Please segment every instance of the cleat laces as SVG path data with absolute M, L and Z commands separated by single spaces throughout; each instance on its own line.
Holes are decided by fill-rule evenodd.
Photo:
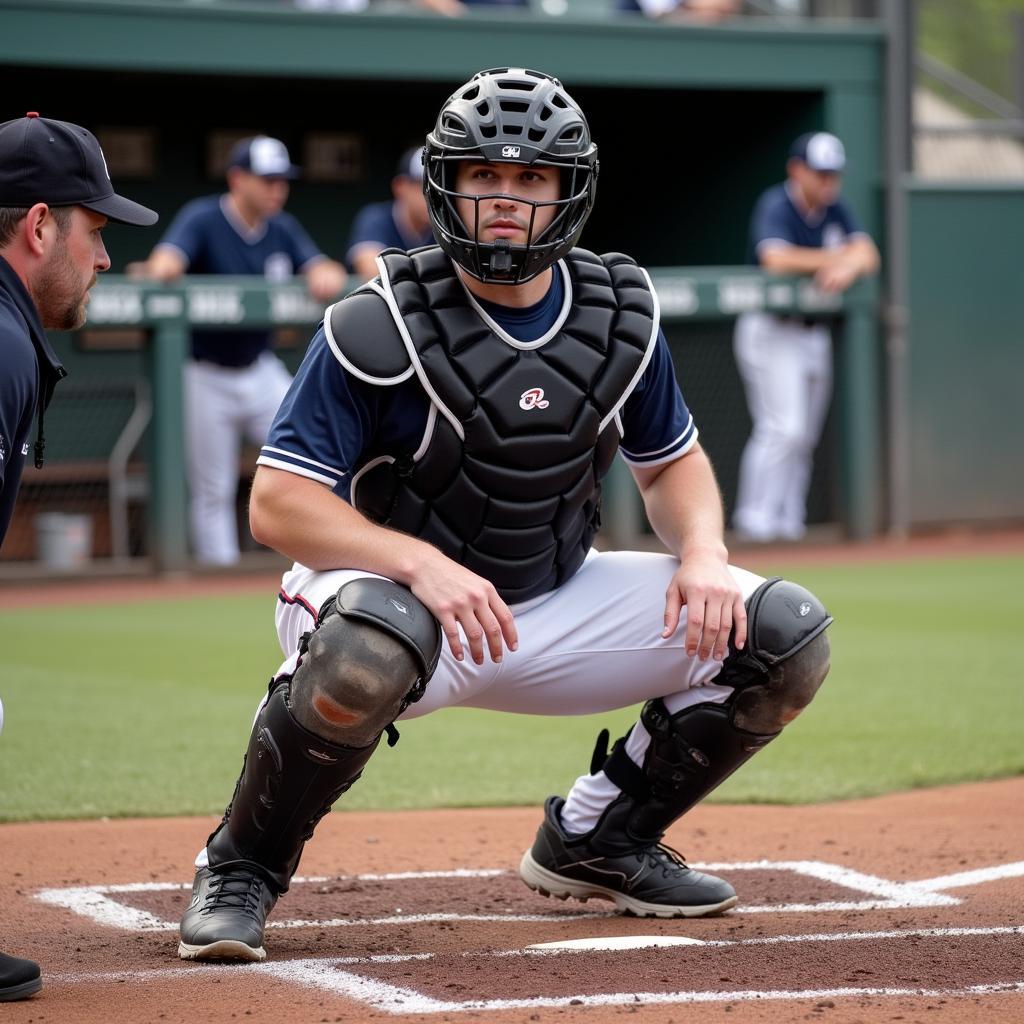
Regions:
M 690 871 L 683 854 L 666 844 L 660 843 L 637 850 L 637 858 L 642 863 L 646 860 L 647 865 L 653 869 L 661 868 L 663 877 L 677 877 L 682 874 Z
M 238 910 L 260 922 L 262 918 L 259 912 L 263 882 L 257 875 L 234 873 L 212 875 L 204 907 L 201 912 L 205 914 L 210 914 L 222 909 Z

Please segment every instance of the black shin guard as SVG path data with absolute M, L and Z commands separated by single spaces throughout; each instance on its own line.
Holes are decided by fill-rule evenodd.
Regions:
M 259 870 L 278 895 L 285 892 L 298 865 L 304 844 L 335 801 L 356 781 L 379 742 L 380 736 L 363 748 L 334 745 L 309 732 L 295 721 L 288 707 L 289 683 L 283 682 L 274 689 L 255 722 L 235 792 L 221 824 L 206 843 L 210 866 L 215 872 L 239 863 Z
M 747 601 L 749 632 L 747 648 L 740 653 L 732 647 L 715 682 L 733 687 L 733 693 L 724 703 L 701 703 L 670 714 L 660 698 L 646 703 L 640 717 L 651 738 L 642 768 L 625 753 L 625 738 L 619 740 L 608 757 L 606 730 L 599 737 L 590 772 L 601 771 L 624 792 L 606 818 L 609 833 L 625 828 L 626 840 L 657 841 L 669 825 L 693 807 L 774 738 L 813 699 L 829 668 L 829 646 L 825 631 L 832 620 L 819 600 L 804 588 L 785 580 L 771 579 L 762 584 Z
M 660 699 L 647 703 L 642 710 L 641 721 L 652 737 L 642 769 L 625 753 L 625 738 L 618 740 L 611 754 L 601 763 L 606 733 L 601 736 L 594 758 L 609 779 L 624 792 L 617 802 L 624 804 L 608 816 L 609 829 L 624 830 L 629 842 L 657 842 L 670 824 L 694 806 L 778 734 L 757 734 L 738 729 L 732 722 L 732 708 L 727 705 L 707 704 L 693 706 L 671 716 Z

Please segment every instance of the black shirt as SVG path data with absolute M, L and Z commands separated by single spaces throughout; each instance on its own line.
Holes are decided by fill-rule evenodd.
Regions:
M 49 344 L 34 304 L 21 280 L 6 261 L 0 256 L 0 545 L 3 540 L 11 519 L 25 461 L 33 446 L 29 439 L 33 417 L 37 411 L 41 414 L 51 399 L 56 382 L 66 374 Z

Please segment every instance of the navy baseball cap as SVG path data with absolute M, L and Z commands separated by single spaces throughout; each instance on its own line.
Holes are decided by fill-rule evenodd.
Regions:
M 228 161 L 228 168 L 238 168 L 257 176 L 293 179 L 299 177 L 299 169 L 292 164 L 286 147 L 280 140 L 262 135 L 240 140 L 231 150 Z
M 395 175 L 407 177 L 417 180 L 422 180 L 423 174 L 423 146 L 418 146 L 407 150 L 402 154 L 396 166 Z
M 838 173 L 844 170 L 846 162 L 845 150 L 842 143 L 835 135 L 825 132 L 815 132 L 802 135 L 795 140 L 790 150 L 790 157 L 800 160 L 813 170 Z
M 39 202 L 55 207 L 79 205 L 105 215 L 112 221 L 139 226 L 153 225 L 159 218 L 156 212 L 115 193 L 100 145 L 92 133 L 78 125 L 42 117 L 36 112 L 29 112 L 24 117 L 0 123 L 0 207 L 30 207 Z

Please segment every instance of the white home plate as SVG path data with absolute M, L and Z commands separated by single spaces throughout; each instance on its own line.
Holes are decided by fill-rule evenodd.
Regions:
M 585 938 L 534 944 L 525 948 L 536 950 L 555 950 L 560 949 L 573 950 L 620 950 L 653 947 L 661 947 L 687 945 L 704 945 L 703 941 L 692 937 L 676 936 L 635 935 L 633 936 L 613 936 Z

